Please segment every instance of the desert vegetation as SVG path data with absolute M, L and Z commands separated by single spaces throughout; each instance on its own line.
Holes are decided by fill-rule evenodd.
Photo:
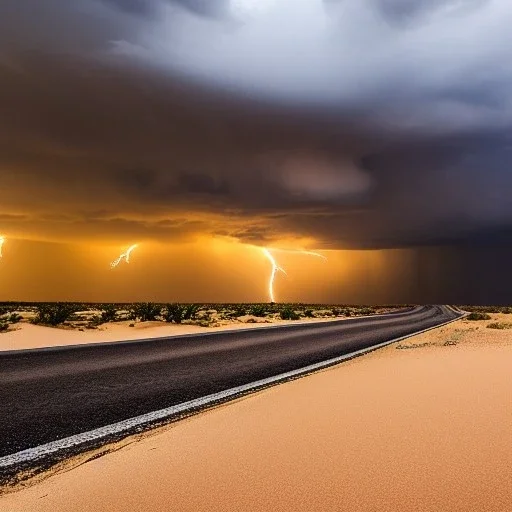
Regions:
M 512 329 L 512 323 L 504 322 L 493 322 L 489 324 L 488 323 L 487 328 L 494 329 L 503 330 L 508 329 Z
M 161 306 L 150 302 L 145 303 L 141 303 L 132 305 L 129 310 L 130 312 L 130 320 L 137 320 L 143 322 L 156 321 L 161 313 Z
M 22 316 L 15 311 L 14 308 L 7 306 L 0 306 L 0 332 L 6 332 L 11 329 L 14 325 L 18 323 L 23 319 Z
M 166 323 L 195 325 L 203 327 L 216 327 L 230 324 L 267 323 L 285 321 L 346 318 L 398 311 L 409 306 L 405 305 L 366 306 L 352 305 L 332 305 L 277 303 L 230 303 L 220 304 L 162 303 L 145 302 L 139 303 L 23 303 L 0 303 L 0 333 L 15 328 L 16 323 L 22 322 L 45 326 L 82 330 L 91 329 L 102 329 L 103 325 L 115 322 L 126 322 L 131 326 L 141 323 L 157 322 Z
M 502 313 L 503 314 L 512 314 L 512 306 L 471 306 L 467 305 L 465 306 L 459 306 L 459 308 L 463 310 L 471 313 L 494 314 Z
M 294 309 L 290 307 L 287 307 L 280 310 L 280 318 L 283 320 L 299 320 L 300 316 Z
M 32 323 L 52 326 L 56 326 L 62 324 L 68 320 L 76 311 L 75 305 L 66 303 L 57 303 L 55 304 L 41 304 L 37 306 L 36 311 L 37 311 L 36 316 L 32 319 Z
M 101 313 L 99 319 L 101 324 L 102 323 L 112 322 L 116 321 L 117 317 L 118 308 L 113 304 L 107 304 L 102 306 L 100 311 Z
M 162 310 L 161 314 L 163 318 L 166 322 L 180 324 L 184 321 L 191 320 L 196 320 L 198 316 L 200 310 L 200 306 L 196 304 L 191 304 L 187 305 L 174 303 L 175 304 L 167 304 Z
M 486 312 L 474 311 L 469 314 L 466 318 L 468 320 L 473 321 L 490 320 L 492 317 L 487 313 Z

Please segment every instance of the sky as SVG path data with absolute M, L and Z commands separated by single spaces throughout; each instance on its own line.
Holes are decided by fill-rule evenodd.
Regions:
M 278 300 L 309 302 L 512 303 L 512 199 L 512 131 L 512 5 L 506 0 L 61 0 L 1 0 L 0 13 L 0 235 L 6 237 L 0 264 L 0 300 L 57 300 L 264 301 L 270 268 L 261 247 L 317 250 L 329 258 L 327 262 L 297 254 L 279 255 L 288 273 L 275 283 Z M 130 263 L 111 271 L 108 264 L 133 243 L 140 244 Z

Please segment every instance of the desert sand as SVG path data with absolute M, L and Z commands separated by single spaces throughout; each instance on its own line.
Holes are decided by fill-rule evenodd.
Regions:
M 108 342 L 133 340 L 212 332 L 237 329 L 246 329 L 303 323 L 319 322 L 341 320 L 341 318 L 325 319 L 304 319 L 296 321 L 269 320 L 253 318 L 254 323 L 235 322 L 217 327 L 205 327 L 183 324 L 179 325 L 156 321 L 152 322 L 135 322 L 125 321 L 105 324 L 98 329 L 81 331 L 74 329 L 55 328 L 27 323 L 18 323 L 14 329 L 0 334 L 0 351 L 29 349 Z
M 34 485 L 0 497 L 0 509 L 11 512 L 37 512 L 214 511 L 245 511 L 456 512 L 509 512 L 512 508 L 512 331 L 486 329 L 487 322 L 460 321 L 315 374 L 277 386 L 125 442 L 103 457 L 70 461 L 63 469 Z

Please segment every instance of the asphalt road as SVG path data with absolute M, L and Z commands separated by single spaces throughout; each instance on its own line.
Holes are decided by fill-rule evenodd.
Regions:
M 379 317 L 368 317 L 324 323 L 295 325 L 290 327 L 258 329 L 202 335 L 191 335 L 132 342 L 124 342 L 0 353 L 0 457 L 129 418 L 326 360 L 362 349 L 445 322 L 456 317 L 456 313 L 444 306 L 422 306 L 412 310 Z

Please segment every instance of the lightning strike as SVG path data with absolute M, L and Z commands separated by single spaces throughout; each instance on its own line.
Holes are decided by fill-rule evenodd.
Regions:
M 264 254 L 270 262 L 272 266 L 272 269 L 269 281 L 268 289 L 270 302 L 275 303 L 274 285 L 275 279 L 278 272 L 281 272 L 287 275 L 286 271 L 281 267 L 277 263 L 273 255 L 268 248 L 261 249 Z M 321 258 L 325 261 L 327 261 L 326 257 L 318 253 L 310 251 L 302 250 L 273 249 L 272 249 L 273 251 L 278 252 L 283 252 L 299 254 Z
M 130 263 L 130 256 L 132 251 L 138 247 L 138 246 L 139 245 L 135 244 L 128 248 L 126 252 L 122 253 L 118 258 L 111 263 L 111 269 L 115 268 L 124 260 L 126 264 Z
M 274 283 L 276 275 L 279 271 L 287 275 L 285 270 L 279 267 L 274 257 L 271 253 L 269 249 L 265 248 L 264 247 L 263 252 L 267 258 L 271 262 L 272 268 L 271 275 L 269 281 L 269 286 L 268 288 L 270 301 L 275 303 L 274 288 Z
M 279 249 L 272 249 L 277 252 L 282 252 L 299 254 L 311 256 L 320 258 L 324 260 L 324 261 L 328 261 L 328 258 L 321 254 L 316 252 L 303 250 L 299 250 Z
M 0 260 L 3 256 L 3 254 L 2 252 L 3 246 L 6 240 L 4 236 L 0 236 Z

